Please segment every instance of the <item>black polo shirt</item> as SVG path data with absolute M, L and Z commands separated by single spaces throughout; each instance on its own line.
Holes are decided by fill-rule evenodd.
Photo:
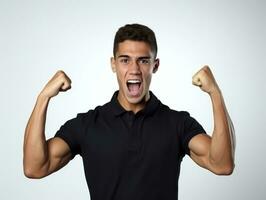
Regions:
M 73 157 L 77 154 L 81 155 L 83 162 L 86 179 L 90 193 L 91 200 L 177 200 L 178 192 L 178 181 L 180 169 L 180 164 L 185 154 L 189 154 L 188 144 L 190 139 L 197 134 L 205 132 L 200 124 L 186 112 L 182 111 L 180 112 L 172 110 L 158 100 L 152 92 L 150 92 L 150 98 L 144 109 L 135 114 L 127 111 L 120 105 L 117 99 L 118 92 L 115 92 L 110 102 L 85 113 L 78 114 L 77 117 L 66 122 L 58 131 L 55 136 L 63 139 L 70 147 Z

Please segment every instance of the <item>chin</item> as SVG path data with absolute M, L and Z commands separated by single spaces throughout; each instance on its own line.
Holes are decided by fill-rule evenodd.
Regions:
M 132 104 L 138 104 L 142 102 L 143 102 L 143 101 L 145 97 L 146 96 L 142 96 L 138 97 L 127 97 L 127 101 Z

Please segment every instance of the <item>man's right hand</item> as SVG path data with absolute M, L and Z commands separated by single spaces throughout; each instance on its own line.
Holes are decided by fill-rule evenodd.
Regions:
M 66 75 L 64 71 L 59 70 L 45 86 L 41 92 L 41 95 L 48 98 L 51 98 L 55 96 L 61 91 L 66 91 L 70 89 L 71 87 L 71 82 L 70 78 Z
M 23 162 L 24 172 L 27 177 L 32 178 L 41 178 L 46 176 L 56 171 L 61 168 L 69 162 L 71 158 L 71 151 L 67 143 L 63 140 L 57 137 L 46 140 L 45 133 L 45 126 L 46 116 L 49 99 L 57 95 L 61 91 L 66 91 L 71 88 L 71 81 L 67 75 L 62 71 L 58 71 L 46 85 L 41 92 L 38 98 L 25 130 L 24 140 L 23 157 Z

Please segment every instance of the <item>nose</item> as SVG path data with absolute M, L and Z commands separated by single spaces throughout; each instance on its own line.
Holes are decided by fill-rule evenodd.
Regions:
M 135 75 L 136 73 L 137 75 L 141 73 L 139 64 L 137 60 L 133 60 L 133 61 L 130 68 L 130 73 Z

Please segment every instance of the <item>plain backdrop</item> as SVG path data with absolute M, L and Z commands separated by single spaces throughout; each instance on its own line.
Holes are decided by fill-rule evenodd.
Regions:
M 72 80 L 72 89 L 66 93 L 61 93 L 50 101 L 47 118 L 46 131 L 47 138 L 53 137 L 55 133 L 65 121 L 76 116 L 80 112 L 85 112 L 109 101 L 114 91 L 118 88 L 115 74 L 111 72 L 110 63 L 114 34 L 119 27 L 127 23 L 143 23 L 152 28 L 156 33 L 159 49 L 158 56 L 161 60 L 160 68 L 153 78 L 151 89 L 162 102 L 177 110 L 186 110 L 202 124 L 208 132 L 212 133 L 213 123 L 211 103 L 208 95 L 191 84 L 191 76 L 207 63 L 211 68 L 223 93 L 227 107 L 235 126 L 237 143 L 235 172 L 230 176 L 217 176 L 199 167 L 187 157 L 183 160 L 179 185 L 179 199 L 184 200 L 204 199 L 209 200 L 233 200 L 237 199 L 248 200 L 265 200 L 266 174 L 265 148 L 266 140 L 265 82 L 266 66 L 266 3 L 262 0 L 226 0 L 222 1 L 208 0 L 175 0 L 148 1 L 134 0 L 130 1 L 76 0 L 0 0 L 0 114 L 0 200 L 19 199 L 31 200 L 62 199 L 90 199 L 84 175 L 81 157 L 77 156 L 66 167 L 54 174 L 41 180 L 29 180 L 23 175 L 22 152 L 24 130 L 38 95 L 42 88 L 58 69 L 64 70 Z

